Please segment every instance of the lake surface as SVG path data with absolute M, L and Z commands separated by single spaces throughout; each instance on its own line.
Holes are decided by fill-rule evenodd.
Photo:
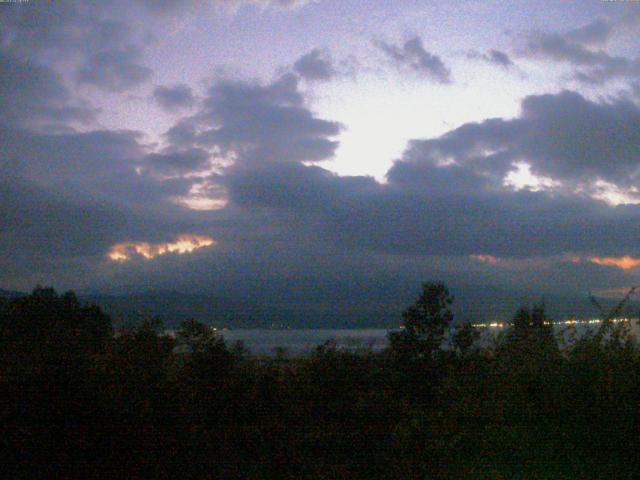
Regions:
M 380 350 L 386 347 L 388 330 L 384 329 L 297 329 L 283 330 L 261 329 L 240 329 L 236 330 L 225 330 L 220 332 L 226 342 L 230 345 L 240 340 L 252 353 L 263 354 L 274 354 L 277 348 L 284 348 L 286 353 L 293 354 L 306 353 L 330 340 L 334 340 L 338 348 L 356 349 L 361 348 L 370 348 L 374 350 Z
M 218 331 L 229 345 L 239 341 L 252 353 L 264 355 L 273 355 L 279 347 L 284 349 L 287 354 L 299 354 L 308 353 L 317 347 L 330 340 L 335 341 L 337 347 L 354 350 L 361 349 L 382 350 L 388 345 L 388 329 L 287 329 L 283 330 L 265 329 L 238 329 Z M 581 333 L 600 327 L 598 322 L 581 322 L 573 325 L 566 323 L 554 324 L 555 335 L 561 334 L 569 329 L 574 328 L 578 337 Z M 479 329 L 481 336 L 481 343 L 487 344 L 493 338 L 505 329 L 504 327 L 494 325 Z M 635 319 L 631 324 L 631 331 L 638 339 L 639 335 L 637 323 Z

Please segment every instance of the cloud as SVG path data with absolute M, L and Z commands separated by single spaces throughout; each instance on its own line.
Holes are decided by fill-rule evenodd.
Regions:
M 184 108 L 188 108 L 194 105 L 195 99 L 189 86 L 185 84 L 182 84 L 171 87 L 158 86 L 154 88 L 153 97 L 158 103 L 162 107 L 169 112 L 173 112 Z
M 475 59 L 480 59 L 485 61 L 491 63 L 507 68 L 512 67 L 514 64 L 509 55 L 502 51 L 494 49 L 490 49 L 488 53 L 482 54 L 476 51 L 472 51 L 467 54 L 468 58 Z
M 82 266 L 95 274 L 109 247 L 125 238 L 143 237 L 151 241 L 194 229 L 188 216 L 181 215 L 180 208 L 169 201 L 170 196 L 188 191 L 190 182 L 182 185 L 177 181 L 161 181 L 139 175 L 135 172 L 136 160 L 145 151 L 133 134 L 120 132 L 104 132 L 49 134 L 39 134 L 26 130 L 1 128 L 0 133 L 0 148 L 7 153 L 0 162 L 0 228 L 3 232 L 0 247 L 3 268 L 9 279 L 38 274 L 37 281 L 48 280 L 44 272 L 57 276 L 77 267 L 76 263 L 80 258 L 87 262 Z
M 623 101 L 594 103 L 573 92 L 524 98 L 520 116 L 513 119 L 492 119 L 464 125 L 434 139 L 413 141 L 388 173 L 386 185 L 367 177 L 341 177 L 306 162 L 330 155 L 335 147 L 330 137 L 339 132 L 339 125 L 317 118 L 306 108 L 295 77 L 285 76 L 270 84 L 221 81 L 211 87 L 200 111 L 177 124 L 183 143 L 219 148 L 232 154 L 234 163 L 209 180 L 227 191 L 228 205 L 219 213 L 230 221 L 218 236 L 222 245 L 241 237 L 288 243 L 287 236 L 318 246 L 365 255 L 401 255 L 430 258 L 482 255 L 484 259 L 577 254 L 607 257 L 638 255 L 633 239 L 638 228 L 640 207 L 633 205 L 612 207 L 578 189 L 603 179 L 622 186 L 630 186 L 637 163 L 639 108 Z M 535 175 L 545 175 L 560 183 L 537 191 L 505 185 L 505 178 L 523 161 Z M 612 231 L 632 232 L 622 238 L 611 239 Z M 318 144 L 299 142 L 313 137 Z
M 566 40 L 585 46 L 592 47 L 602 47 L 606 45 L 610 38 L 613 32 L 613 24 L 609 21 L 601 18 L 583 26 L 566 32 L 564 36 Z
M 614 24 L 599 19 L 580 28 L 563 33 L 555 33 L 535 32 L 529 36 L 526 48 L 525 54 L 532 57 L 566 63 L 576 67 L 574 75 L 575 79 L 581 82 L 591 84 L 601 84 L 609 80 L 617 78 L 637 78 L 640 74 L 640 58 L 632 59 L 620 56 L 610 55 L 605 48 L 608 41 L 614 30 Z
M 161 149 L 136 131 L 88 130 L 94 111 L 65 85 L 62 73 L 77 72 L 77 81 L 110 92 L 122 92 L 148 82 L 153 74 L 144 63 L 145 43 L 128 24 L 140 13 L 161 25 L 167 17 L 149 15 L 148 9 L 163 15 L 204 8 L 200 1 L 166 1 L 154 2 L 52 3 L 33 8 L 25 4 L 0 19 L 3 47 L 0 60 L 0 92 L 0 281 L 32 286 L 34 281 L 68 281 L 71 287 L 130 285 L 202 290 L 304 310 L 309 303 L 366 307 L 375 314 L 373 305 L 401 296 L 427 278 L 484 283 L 538 285 L 549 289 L 591 285 L 626 285 L 636 272 L 631 266 L 639 257 L 640 205 L 604 203 L 614 190 L 631 199 L 638 198 L 640 113 L 636 104 L 620 100 L 593 102 L 574 92 L 525 97 L 518 116 L 470 122 L 434 138 L 413 140 L 388 172 L 385 184 L 364 176 L 339 176 L 316 164 L 334 156 L 343 127 L 334 119 L 322 117 L 305 102 L 303 80 L 327 80 L 344 71 L 325 50 L 314 49 L 293 63 L 293 72 L 267 83 L 225 79 L 214 82 L 197 102 L 188 84 L 157 86 L 151 95 L 161 107 L 173 112 L 192 107 L 166 132 Z M 633 77 L 634 59 L 613 56 L 606 49 L 618 25 L 604 19 L 568 32 L 530 37 L 528 55 L 569 64 L 588 81 Z M 415 37 L 400 45 L 379 42 L 378 47 L 399 69 L 443 84 L 453 82 L 449 66 Z M 490 50 L 477 57 L 508 69 L 513 62 L 503 50 Z M 302 1 L 255 2 L 257 6 L 294 7 Z M 198 248 L 210 241 L 216 248 Z M 188 255 L 165 254 L 191 250 Z
M 440 163 L 453 162 L 452 168 L 466 168 L 471 173 L 480 177 L 485 184 L 499 185 L 506 174 L 519 162 L 530 164 L 533 174 L 552 178 L 568 185 L 590 184 L 600 179 L 622 187 L 632 187 L 638 180 L 638 153 L 640 146 L 640 109 L 633 103 L 620 100 L 607 103 L 591 102 L 575 92 L 564 91 L 558 94 L 534 95 L 523 99 L 521 117 L 511 120 L 491 119 L 478 123 L 466 124 L 436 139 L 413 142 L 405 155 L 412 165 L 422 165 L 426 168 Z M 420 172 L 404 172 L 408 164 L 402 163 L 387 174 L 399 180 L 415 178 Z
M 81 102 L 74 102 L 59 75 L 47 67 L 34 62 L 22 60 L 0 50 L 0 76 L 3 80 L 0 84 L 0 123 L 22 125 L 44 123 L 65 123 L 73 121 L 92 122 L 96 111 Z
M 143 163 L 149 166 L 152 170 L 166 174 L 173 175 L 182 173 L 198 171 L 209 167 L 209 153 L 201 149 L 193 148 L 183 151 L 172 151 L 160 153 L 152 153 L 143 158 Z
M 87 182 L 99 189 L 108 187 L 104 183 L 105 178 L 112 175 L 121 176 L 127 172 L 134 172 L 135 160 L 143 155 L 144 149 L 138 142 L 137 132 L 100 130 L 83 133 L 50 134 L 38 133 L 23 129 L 0 127 L 0 145 L 5 153 L 0 164 L 0 171 L 10 168 L 12 172 L 37 182 L 51 186 L 56 185 L 63 187 L 68 184 L 70 190 Z
M 168 149 L 157 151 L 144 144 L 139 133 L 126 131 L 65 132 L 47 135 L 16 127 L 0 129 L 0 173 L 10 173 L 20 181 L 3 181 L 0 191 L 6 201 L 0 216 L 10 234 L 0 241 L 5 278 L 32 279 L 33 270 L 94 285 L 138 284 L 199 289 L 203 285 L 237 297 L 256 294 L 263 301 L 301 302 L 334 298 L 363 302 L 380 297 L 379 289 L 398 294 L 400 288 L 432 275 L 460 281 L 483 275 L 490 279 L 504 264 L 527 265 L 502 274 L 511 280 L 537 269 L 555 275 L 550 283 L 576 282 L 576 271 L 589 268 L 589 282 L 597 283 L 630 273 L 591 262 L 574 263 L 564 260 L 569 254 L 601 258 L 640 257 L 635 240 L 640 232 L 640 207 L 631 204 L 614 207 L 575 189 L 603 179 L 625 188 L 634 185 L 637 159 L 638 106 L 623 102 L 592 102 L 573 92 L 526 97 L 519 117 L 469 123 L 433 139 L 412 141 L 381 184 L 369 177 L 342 177 L 310 163 L 332 157 L 342 126 L 315 114 L 306 104 L 296 75 L 285 75 L 268 84 L 225 80 L 214 82 L 193 114 L 179 120 L 167 133 Z M 534 175 L 548 175 L 566 188 L 516 189 L 503 182 L 517 162 L 526 162 Z M 195 211 L 174 200 L 192 197 L 196 188 L 208 198 L 223 195 L 228 203 L 218 210 Z M 215 240 L 216 248 L 196 248 L 188 255 L 159 255 L 174 248 L 184 233 Z M 214 174 L 207 170 L 220 159 L 227 161 Z M 128 262 L 105 262 L 109 253 L 120 259 Z M 521 260 L 540 256 L 548 261 Z
M 499 257 L 519 257 L 601 252 L 600 256 L 620 256 L 637 252 L 633 234 L 613 239 L 611 232 L 640 232 L 635 222 L 639 219 L 640 205 L 612 207 L 574 187 L 581 184 L 584 188 L 602 177 L 625 186 L 637 168 L 638 123 L 638 108 L 625 102 L 593 103 L 571 91 L 554 95 L 530 96 L 524 100 L 520 117 L 511 120 L 493 119 L 464 125 L 438 138 L 411 142 L 408 149 L 387 174 L 387 184 L 382 185 L 367 177 L 340 177 L 321 168 L 292 163 L 253 165 L 251 169 L 230 169 L 220 179 L 229 190 L 230 206 L 272 212 L 269 222 L 295 217 L 297 231 L 348 250 L 421 256 L 480 255 Z M 525 188 L 517 190 L 505 184 L 505 178 L 519 161 L 528 161 L 534 172 L 561 182 L 561 186 L 535 191 Z M 587 136 L 589 129 L 602 132 Z
M 189 120 L 181 122 L 167 133 L 167 137 L 183 144 L 191 139 L 194 144 L 208 148 L 217 148 L 223 156 L 232 156 L 237 167 L 263 163 L 292 162 L 315 162 L 325 160 L 332 156 L 338 144 L 331 138 L 339 133 L 341 128 L 338 123 L 317 118 L 304 104 L 303 98 L 298 88 L 298 77 L 289 73 L 268 85 L 241 82 L 223 81 L 215 83 L 209 90 L 202 109 Z
M 625 270 L 636 269 L 640 264 L 640 259 L 627 256 L 621 257 L 590 257 L 589 260 L 594 263 L 601 265 L 611 266 Z
M 0 19 L 0 38 L 5 49 L 24 61 L 37 62 L 53 66 L 64 64 L 64 69 L 76 68 L 76 78 L 80 83 L 91 84 L 108 91 L 120 91 L 142 83 L 150 77 L 151 71 L 141 64 L 141 52 L 140 47 L 143 43 L 128 24 L 136 15 L 128 4 L 114 0 L 96 3 L 67 1 L 49 2 L 35 0 L 28 5 L 17 5 L 3 9 L 3 15 Z
M 11 264 L 13 268 L 33 266 L 43 259 L 64 257 L 69 258 L 80 255 L 100 255 L 112 242 L 116 241 L 120 232 L 126 231 L 126 217 L 122 212 L 94 200 L 80 201 L 72 195 L 53 192 L 47 188 L 13 175 L 5 174 L 0 182 L 0 226 L 3 233 L 0 237 L 0 252 L 6 264 Z
M 331 246 L 337 251 L 358 254 L 390 255 L 418 259 L 452 258 L 483 254 L 484 258 L 515 258 L 562 256 L 569 254 L 589 255 L 593 252 L 614 256 L 637 253 L 637 247 L 632 238 L 640 232 L 637 227 L 640 211 L 638 207 L 605 207 L 600 202 L 586 198 L 551 195 L 545 192 L 487 190 L 480 184 L 473 190 L 461 190 L 452 185 L 452 192 L 434 191 L 426 184 L 412 189 L 394 182 L 379 186 L 373 179 L 339 177 L 316 167 L 279 165 L 270 169 L 247 172 L 235 172 L 226 179 L 232 206 L 251 212 L 263 212 L 253 220 L 284 236 L 275 235 L 274 239 L 287 246 L 289 236 Z M 612 236 L 610 232 L 626 232 L 621 236 Z M 527 264 L 534 269 L 538 267 L 537 262 Z M 448 167 L 434 167 L 434 173 Z
M 34 55 L 43 56 L 49 55 L 57 58 L 92 52 L 107 48 L 121 48 L 131 41 L 131 31 L 126 22 L 104 15 L 113 11 L 115 2 L 102 2 L 95 4 L 67 0 L 52 2 L 34 0 L 28 5 L 13 5 L 3 8 L 3 14 L 0 18 L 0 37 L 7 48 L 16 56 L 33 59 Z
M 79 83 L 93 85 L 103 90 L 113 92 L 120 92 L 139 85 L 151 79 L 152 73 L 150 69 L 138 63 L 140 54 L 134 46 L 123 49 L 114 49 L 101 51 L 92 55 L 85 64 L 81 65 L 76 74 L 76 78 Z
M 491 49 L 488 55 L 488 60 L 493 63 L 506 67 L 510 67 L 514 64 L 507 54 L 499 50 Z
M 214 245 L 215 241 L 212 238 L 198 235 L 183 234 L 179 236 L 172 242 L 168 242 L 153 244 L 146 242 L 125 242 L 114 245 L 109 251 L 108 256 L 110 260 L 118 262 L 126 262 L 137 256 L 150 260 L 159 256 L 174 253 L 179 255 L 193 252 L 202 248 Z
M 326 81 L 331 79 L 337 74 L 327 53 L 319 49 L 315 49 L 301 57 L 294 63 L 294 70 L 302 77 L 308 80 L 315 81 Z
M 422 40 L 418 37 L 413 37 L 405 42 L 401 47 L 381 41 L 376 44 L 399 68 L 408 69 L 420 75 L 434 80 L 440 83 L 446 84 L 452 82 L 450 69 L 446 66 L 439 56 L 433 54 L 425 50 Z
M 188 117 L 181 120 L 170 128 L 163 136 L 172 145 L 180 147 L 189 146 L 196 142 L 197 128 L 197 120 Z
M 17 93 L 14 102 L 23 106 L 22 111 L 29 113 L 31 127 L 37 121 L 41 124 L 45 124 L 46 117 L 51 117 L 51 123 L 66 125 L 74 120 L 86 125 L 96 111 L 91 109 L 87 102 L 78 100 L 79 94 L 70 95 L 65 82 L 72 78 L 81 84 L 92 85 L 106 91 L 119 92 L 144 83 L 151 77 L 152 71 L 143 65 L 141 48 L 144 44 L 140 30 L 133 31 L 129 24 L 136 16 L 130 5 L 121 5 L 118 0 L 99 2 L 77 2 L 64 0 L 53 2 L 35 0 L 27 4 L 7 6 L 0 17 L 0 42 L 3 58 L 11 57 L 13 71 L 3 77 L 26 83 L 37 82 L 32 91 L 26 86 L 13 86 Z M 48 100 L 43 107 L 44 95 Z M 13 110 L 8 113 L 14 115 L 18 113 Z

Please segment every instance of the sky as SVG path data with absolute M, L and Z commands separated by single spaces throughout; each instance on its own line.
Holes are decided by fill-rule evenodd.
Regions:
M 121 292 L 167 289 L 294 305 L 372 304 L 382 299 L 381 291 L 416 290 L 427 280 L 443 280 L 460 293 L 479 285 L 544 293 L 615 295 L 640 281 L 640 3 L 632 1 L 549 1 L 211 0 L 104 0 L 0 2 L 0 288 L 28 290 L 39 284 L 80 291 Z

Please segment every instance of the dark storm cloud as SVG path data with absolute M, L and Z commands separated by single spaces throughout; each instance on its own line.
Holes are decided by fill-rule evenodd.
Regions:
M 159 86 L 154 88 L 153 97 L 165 110 L 172 112 L 193 106 L 195 100 L 191 88 L 185 84 L 182 84 L 171 87 Z
M 427 51 L 424 47 L 422 40 L 418 37 L 413 37 L 405 42 L 402 46 L 393 45 L 382 41 L 377 42 L 377 46 L 399 67 L 403 69 L 410 69 L 416 73 L 441 83 L 451 83 L 451 74 L 450 70 L 444 63 L 440 57 Z
M 188 121 L 184 121 L 167 133 L 167 137 L 183 142 L 192 137 L 198 144 L 218 148 L 224 153 L 234 153 L 236 165 L 254 165 L 259 163 L 321 161 L 332 156 L 339 143 L 330 139 L 339 133 L 341 126 L 337 123 L 317 118 L 305 105 L 298 87 L 298 77 L 289 74 L 266 86 L 250 83 L 223 81 L 217 83 L 210 88 L 202 110 Z
M 85 64 L 81 65 L 76 74 L 77 81 L 86 84 L 90 84 L 107 91 L 118 92 L 137 86 L 151 79 L 152 71 L 148 68 L 139 64 L 140 53 L 134 46 L 122 49 L 114 49 L 97 52 L 90 57 Z
M 302 77 L 308 80 L 315 81 L 326 81 L 331 79 L 336 75 L 336 71 L 333 66 L 332 62 L 327 53 L 319 49 L 315 49 L 301 57 L 294 63 L 294 70 Z

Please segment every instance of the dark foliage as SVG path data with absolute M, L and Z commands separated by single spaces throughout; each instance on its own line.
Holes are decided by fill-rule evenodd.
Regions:
M 274 479 L 541 478 L 639 478 L 640 353 L 626 325 L 612 325 L 607 332 L 577 335 L 565 331 L 561 349 L 542 307 L 519 309 L 508 331 L 493 342 L 482 341 L 472 325 L 461 325 L 448 337 L 452 300 L 445 285 L 429 282 L 414 305 L 404 312 L 405 329 L 391 336 L 389 349 L 381 352 L 340 350 L 330 341 L 307 356 L 291 357 L 281 350 L 275 357 L 253 357 L 240 345 L 230 348 L 209 328 L 193 320 L 183 322 L 175 337 L 163 335 L 161 323 L 150 319 L 131 331 L 112 332 L 110 320 L 97 306 L 81 306 L 71 292 L 60 296 L 50 289 L 37 288 L 30 296 L 0 300 L 0 448 L 3 474 L 8 478 L 211 478 Z

